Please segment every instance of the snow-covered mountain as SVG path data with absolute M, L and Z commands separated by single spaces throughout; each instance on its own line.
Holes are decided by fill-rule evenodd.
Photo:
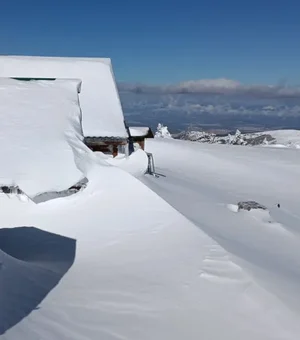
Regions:
M 202 131 L 198 131 L 188 130 L 172 136 L 177 139 L 203 143 L 211 143 L 237 145 L 251 145 L 249 146 L 263 145 L 268 146 L 268 145 L 288 147 L 300 148 L 300 130 L 282 130 L 272 131 L 253 133 L 241 133 L 238 129 L 234 135 L 229 134 L 226 136 L 220 136 L 216 134 L 208 132 Z

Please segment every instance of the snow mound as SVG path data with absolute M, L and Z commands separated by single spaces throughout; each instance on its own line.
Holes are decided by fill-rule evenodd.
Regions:
M 227 208 L 231 211 L 236 213 L 239 212 L 239 209 L 238 205 L 234 204 L 227 204 Z
M 0 132 L 0 143 L 6 147 L 0 147 L 0 156 L 2 160 L 0 171 L 0 184 L 10 186 L 16 184 L 30 197 L 46 191 L 57 191 L 64 190 L 80 180 L 83 176 L 75 165 L 73 152 L 67 141 L 66 135 L 71 133 L 77 139 L 82 140 L 81 125 L 81 113 L 78 98 L 78 88 L 80 81 L 45 81 L 27 82 L 8 79 L 0 79 L 0 117 L 1 121 Z
M 300 147 L 300 131 L 298 130 L 275 130 L 273 131 L 268 131 L 268 133 L 272 135 L 276 140 L 276 145 L 274 146 L 279 146 L 294 148 L 299 149 Z
M 108 157 L 107 162 L 123 170 L 136 177 L 139 177 L 145 174 L 147 170 L 148 166 L 148 158 L 146 152 L 140 149 L 136 150 L 138 151 L 133 152 L 130 156 L 126 157 L 124 156 L 117 158 L 109 158 Z
M 72 265 L 75 257 L 76 241 L 71 239 L 40 230 L 36 228 L 22 227 L 8 229 L 0 229 L 0 273 L 1 303 L 0 336 L 4 334 L 8 329 L 14 326 L 35 309 L 47 295 L 58 283 Z

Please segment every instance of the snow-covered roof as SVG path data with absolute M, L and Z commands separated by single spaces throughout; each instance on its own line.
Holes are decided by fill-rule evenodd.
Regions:
M 80 122 L 81 118 L 81 113 L 78 100 L 78 90 L 80 82 L 59 80 L 53 81 L 41 81 L 27 82 L 0 78 L 0 157 L 1 161 L 0 174 L 0 185 L 17 185 L 30 196 L 47 191 L 58 191 L 68 188 L 83 177 L 75 164 L 73 151 L 69 139 L 83 139 Z
M 112 69 L 111 60 L 108 58 L 80 58 L 58 57 L 5 56 L 0 56 L 0 77 L 33 78 L 78 78 L 82 80 L 82 85 L 80 97 L 80 104 L 82 111 L 82 118 L 83 132 L 85 136 L 118 137 L 127 138 L 127 133 L 124 124 L 124 118 L 120 100 Z
M 148 127 L 129 127 L 130 133 L 132 137 L 141 137 L 146 136 L 149 132 L 150 128 Z

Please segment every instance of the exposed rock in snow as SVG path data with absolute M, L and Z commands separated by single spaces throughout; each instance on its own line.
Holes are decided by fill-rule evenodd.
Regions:
M 182 132 L 176 136 L 177 139 L 194 141 L 206 143 L 214 143 L 215 141 L 216 135 L 212 133 L 208 133 L 203 131 L 184 131 Z
M 264 206 L 254 201 L 245 201 L 243 202 L 239 202 L 238 205 L 238 210 L 245 210 L 249 211 L 253 209 L 257 209 L 266 210 L 268 209 Z
M 169 131 L 168 132 L 168 127 L 163 125 L 164 124 L 159 123 L 157 129 L 156 133 L 155 134 L 155 138 L 172 138 L 172 137 Z
M 248 144 L 253 145 L 259 145 L 263 144 L 265 145 L 274 144 L 276 141 L 276 139 L 269 134 L 263 134 L 256 137 L 250 138 L 247 140 Z

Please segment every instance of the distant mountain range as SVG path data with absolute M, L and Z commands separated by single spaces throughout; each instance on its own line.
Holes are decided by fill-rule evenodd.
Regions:
M 300 148 L 300 130 L 278 130 L 265 132 L 247 133 L 243 133 L 237 129 L 234 134 L 224 134 L 224 132 L 215 133 L 204 131 L 185 130 L 177 134 L 173 134 L 172 137 L 176 139 L 185 140 L 196 142 L 213 144 L 214 143 L 219 144 L 242 145 L 256 146 L 257 145 L 263 145 L 267 146 L 270 145 L 276 146 Z

